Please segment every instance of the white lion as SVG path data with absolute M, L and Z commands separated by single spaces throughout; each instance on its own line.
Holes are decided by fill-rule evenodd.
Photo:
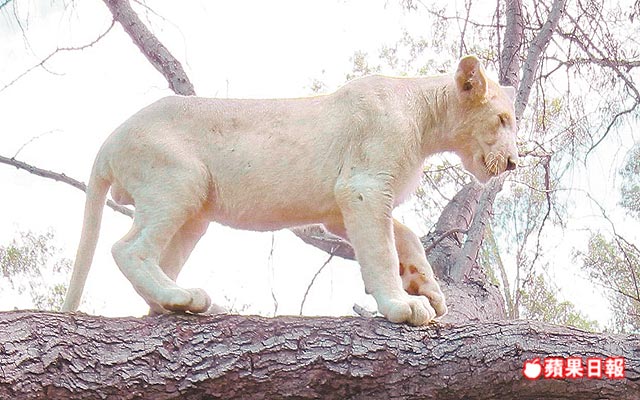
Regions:
M 465 168 L 481 182 L 517 166 L 516 125 L 513 106 L 514 88 L 501 86 L 487 78 L 476 56 L 461 58 L 455 75 L 421 78 L 366 77 L 352 81 L 332 94 L 301 99 L 241 100 L 174 96 L 163 98 L 133 115 L 106 140 L 96 158 L 87 189 L 83 228 L 72 277 L 62 311 L 74 311 L 78 306 L 98 239 L 103 207 L 109 187 L 116 203 L 136 205 L 132 229 L 112 247 L 112 254 L 119 268 L 154 311 L 206 312 L 212 303 L 203 289 L 183 289 L 174 282 L 196 243 L 212 220 L 235 228 L 264 231 L 317 223 L 351 242 L 361 269 L 366 291 L 376 299 L 379 311 L 391 321 L 422 325 L 447 312 L 445 300 L 417 236 L 391 216 L 393 208 L 411 194 L 419 182 L 426 156 L 450 150 L 460 157 Z

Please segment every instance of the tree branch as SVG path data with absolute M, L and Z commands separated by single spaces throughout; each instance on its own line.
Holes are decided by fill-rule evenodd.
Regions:
M 528 321 L 497 321 L 480 324 L 438 324 L 417 328 L 390 323 L 380 318 L 326 318 L 217 316 L 207 317 L 172 315 L 138 318 L 109 318 L 70 314 L 16 311 L 0 313 L 0 398 L 41 399 L 135 398 L 142 399 L 264 399 L 268 398 L 377 399 L 406 398 L 437 399 L 493 399 L 500 398 L 541 399 L 611 398 L 635 400 L 640 388 L 640 338 L 636 335 L 594 334 L 575 329 Z M 521 376 L 524 360 L 551 357 L 625 357 L 625 379 L 543 379 L 528 381 Z
M 52 52 L 44 58 L 39 62 L 26 70 L 19 75 L 1 88 L 0 89 L 0 93 L 6 89 L 14 84 L 32 71 L 40 67 L 45 68 L 45 64 L 53 57 L 60 52 L 77 51 L 83 50 L 93 46 L 97 43 L 108 34 L 115 24 L 115 20 L 112 21 L 109 27 L 95 39 L 91 42 L 87 44 L 80 46 L 76 46 L 58 47 Z
M 24 170 L 32 174 L 45 178 L 65 183 L 86 193 L 86 184 L 68 176 L 63 173 L 59 173 L 39 168 L 13 158 L 8 158 L 0 155 L 0 162 L 9 165 L 14 166 L 18 169 Z M 133 217 L 133 211 L 126 207 L 120 205 L 108 199 L 106 203 L 109 207 L 118 212 L 129 217 Z
M 424 247 L 424 253 L 429 254 L 442 240 L 446 239 L 455 234 L 466 234 L 469 232 L 465 229 L 457 228 L 453 228 L 443 233 L 439 237 L 435 238 L 429 238 L 430 244 L 425 246 Z
M 507 0 L 505 12 L 506 16 L 506 23 L 503 46 L 501 53 L 499 75 L 499 83 L 503 85 L 510 85 L 518 89 L 519 79 L 519 58 L 518 54 L 522 45 L 524 26 L 522 10 L 522 0 Z
M 547 47 L 553 34 L 557 29 L 559 21 L 565 9 L 566 4 L 566 0 L 554 0 L 552 7 L 547 19 L 540 30 L 534 38 L 529 48 L 523 67 L 522 77 L 517 95 L 515 105 L 516 115 L 519 119 L 527 105 L 531 89 L 533 85 L 541 56 Z
M 114 19 L 119 22 L 125 31 L 147 59 L 165 78 L 169 84 L 169 86 L 175 93 L 186 96 L 195 95 L 195 90 L 181 64 L 144 24 L 132 8 L 128 0 L 103 0 L 113 15 Z
M 331 252 L 328 258 L 323 264 L 316 272 L 308 285 L 300 305 L 299 313 L 299 317 L 303 315 L 303 309 L 307 299 L 308 294 L 315 281 L 319 275 L 330 262 L 333 258 L 334 254 L 332 253 Z
M 455 281 L 462 281 L 464 277 L 471 269 L 475 264 L 480 247 L 483 239 L 486 226 L 490 221 L 492 214 L 492 205 L 496 195 L 502 188 L 505 177 L 504 176 L 492 179 L 490 183 L 484 187 L 476 208 L 473 219 L 468 229 L 467 238 L 455 263 L 450 269 L 450 277 Z
M 433 232 L 428 235 L 420 238 L 424 248 L 430 247 L 431 243 L 441 237 L 448 232 L 460 232 L 447 235 L 434 247 L 430 251 L 428 255 L 428 259 L 432 266 L 437 277 L 445 279 L 451 279 L 451 268 L 460 256 L 460 250 L 463 242 L 461 232 L 467 232 L 477 208 L 478 202 L 483 190 L 482 185 L 475 183 L 470 183 L 463 187 L 445 207 L 441 213 Z
M 355 260 L 355 253 L 349 242 L 326 231 L 326 229 L 321 225 L 310 225 L 306 226 L 296 227 L 289 230 L 306 243 L 311 245 L 330 254 L 349 260 Z

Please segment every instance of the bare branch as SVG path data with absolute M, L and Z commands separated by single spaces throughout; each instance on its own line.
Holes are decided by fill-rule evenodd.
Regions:
M 355 313 L 360 316 L 364 318 L 373 318 L 377 316 L 379 314 L 376 312 L 372 312 L 366 309 L 358 304 L 354 304 L 352 308 Z
M 49 130 L 44 132 L 29 139 L 28 141 L 21 145 L 11 158 L 11 159 L 15 159 L 24 148 L 31 143 L 35 141 L 48 134 L 55 132 L 59 132 L 59 130 Z
M 444 233 L 437 238 L 435 239 L 430 238 L 429 242 L 431 242 L 428 246 L 424 246 L 424 250 L 425 254 L 429 254 L 441 241 L 455 234 L 465 234 L 469 231 L 468 230 L 459 228 L 453 228 Z
M 91 42 L 87 44 L 80 46 L 58 47 L 52 52 L 44 58 L 39 62 L 26 70 L 0 89 L 0 93 L 34 70 L 38 68 L 45 68 L 45 64 L 53 57 L 60 52 L 79 51 L 86 49 L 93 46 L 97 43 L 108 34 L 115 24 L 115 20 L 112 20 L 110 26 L 101 34 L 97 38 Z
M 614 235 L 617 246 L 622 252 L 630 272 L 636 293 L 635 297 L 625 292 L 616 284 L 611 280 L 608 273 L 604 272 L 603 266 L 599 265 L 599 263 L 594 263 L 603 270 L 603 276 L 606 276 L 610 283 L 610 288 L 608 289 L 614 290 L 618 293 L 638 302 L 640 302 L 640 288 L 632 261 L 628 258 L 627 249 L 619 242 L 623 242 L 627 246 L 634 250 L 636 253 L 640 254 L 640 249 L 617 232 L 616 228 L 614 223 L 608 215 L 605 209 L 597 200 L 592 197 L 590 193 L 581 190 L 581 192 L 585 193 L 590 200 L 599 208 L 603 218 L 608 222 Z M 615 285 L 618 289 L 612 289 Z
M 465 0 L 465 9 L 466 13 L 465 17 L 463 21 L 463 25 L 460 31 L 460 40 L 459 53 L 458 57 L 461 58 L 467 53 L 467 50 L 465 40 L 466 33 L 468 25 L 469 25 L 470 13 L 472 5 L 472 0 Z
M 334 255 L 333 253 L 330 253 L 329 257 L 314 275 L 307 288 L 304 295 L 300 305 L 299 315 L 302 316 L 303 314 L 303 308 L 307 298 L 308 294 L 316 279 L 319 275 L 329 263 L 332 259 Z
M 627 249 L 622 244 L 620 239 L 616 233 L 616 238 L 615 240 L 618 247 L 622 252 L 629 271 L 631 275 L 636 295 L 634 300 L 640 303 L 640 289 L 638 285 L 638 279 L 635 271 L 634 262 L 630 259 Z
M 496 28 L 496 25 L 492 24 L 487 24 L 476 21 L 468 17 L 462 17 L 458 15 L 452 16 L 448 16 L 439 11 L 434 10 L 422 2 L 419 3 L 426 9 L 428 13 L 437 18 L 441 19 L 445 21 L 453 21 L 458 22 L 465 21 L 466 24 L 470 25 L 475 28 L 490 28 L 488 29 Z M 502 25 L 497 25 L 502 28 Z
M 517 319 L 519 311 L 514 305 L 514 301 L 515 293 L 512 293 L 509 281 L 505 267 L 502 261 L 492 228 L 488 225 L 485 236 L 485 240 L 489 245 L 484 247 L 490 247 L 491 251 L 495 254 L 494 258 L 497 265 L 493 267 L 494 271 L 497 267 L 502 282 L 503 292 L 507 307 L 507 315 L 509 319 Z
M 270 251 L 267 262 L 269 270 L 272 276 L 271 277 L 273 280 L 274 270 L 273 262 L 275 247 L 275 234 L 273 231 L 271 234 L 271 246 Z M 274 308 L 273 315 L 276 316 L 279 308 L 279 303 L 275 294 L 273 286 L 273 282 L 270 282 L 270 290 Z
M 560 36 L 571 41 L 584 51 L 591 59 L 595 60 L 598 64 L 609 68 L 623 81 L 636 99 L 640 101 L 640 92 L 631 78 L 620 70 L 620 65 L 616 64 L 611 58 L 610 56 L 596 46 L 590 39 L 590 34 L 586 32 L 579 26 L 577 21 L 573 17 L 569 16 L 570 21 L 575 24 L 575 31 L 581 34 L 578 38 L 575 34 L 559 31 Z M 629 64 L 623 64 L 624 68 L 628 68 Z
M 589 155 L 608 135 L 619 119 L 625 115 L 633 112 L 637 109 L 640 104 L 640 99 L 636 99 L 633 106 L 617 113 L 613 117 L 604 132 L 601 136 L 588 150 L 585 155 L 585 160 Z
M 535 254 L 530 266 L 534 267 L 535 263 L 539 257 L 540 253 L 540 247 L 541 235 L 544 227 L 551 213 L 552 208 L 551 191 L 551 184 L 550 169 L 551 155 L 548 155 L 542 164 L 545 172 L 544 182 L 545 186 L 545 195 L 547 207 L 547 210 L 538 229 Z
M 0 155 L 0 162 L 26 171 L 32 174 L 45 178 L 65 183 L 78 189 L 86 193 L 86 184 L 70 177 L 64 174 L 42 169 L 39 168 L 13 158 L 8 158 Z M 129 217 L 133 217 L 133 211 L 128 208 L 118 204 L 109 199 L 106 204 L 115 211 L 120 213 Z

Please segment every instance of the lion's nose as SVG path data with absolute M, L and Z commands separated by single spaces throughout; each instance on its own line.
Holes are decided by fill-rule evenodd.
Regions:
M 508 171 L 515 170 L 517 166 L 517 160 L 514 160 L 514 158 L 510 156 L 509 156 L 507 160 L 506 170 Z

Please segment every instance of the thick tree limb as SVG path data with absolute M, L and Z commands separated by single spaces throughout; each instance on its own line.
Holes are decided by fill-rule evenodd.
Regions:
M 145 25 L 139 18 L 137 14 L 132 8 L 128 0 L 103 0 L 112 13 L 115 20 L 119 22 L 125 31 L 147 59 L 165 78 L 174 92 L 181 95 L 195 95 L 195 90 L 181 64 Z
M 392 399 L 405 398 L 428 399 L 563 399 L 596 398 L 635 399 L 640 391 L 640 340 L 639 336 L 594 334 L 574 329 L 527 321 L 493 322 L 481 324 L 439 325 L 417 328 L 393 324 L 379 318 L 307 318 L 287 317 L 273 318 L 230 316 L 205 317 L 172 315 L 153 317 L 112 319 L 81 315 L 18 311 L 0 314 L 0 398 L 41 399 L 81 399 L 96 398 L 119 399 L 267 399 L 288 397 L 321 399 Z M 551 356 L 601 357 L 620 356 L 626 358 L 625 379 L 541 379 L 531 382 L 523 378 L 521 370 L 525 360 Z
M 463 187 L 445 207 L 440 215 L 433 232 L 421 239 L 423 247 L 432 249 L 428 255 L 428 259 L 432 266 L 436 275 L 443 279 L 452 279 L 450 272 L 451 267 L 455 265 L 460 256 L 462 244 L 464 243 L 462 232 L 467 232 L 471 223 L 479 201 L 483 191 L 483 186 L 475 182 L 470 183 Z M 445 239 L 439 240 L 446 232 L 457 232 L 447 236 Z M 432 246 L 436 240 L 440 241 L 434 246 Z
M 467 238 L 455 263 L 450 269 L 450 278 L 454 281 L 460 282 L 471 269 L 476 263 L 477 258 L 485 233 L 486 227 L 490 222 L 492 216 L 493 204 L 496 195 L 502 188 L 504 180 L 504 174 L 503 176 L 492 179 L 485 187 L 478 201 L 478 204 L 471 223 L 467 231 Z
M 534 38 L 528 50 L 527 55 L 522 70 L 522 77 L 516 99 L 515 105 L 516 115 L 519 119 L 522 115 L 527 104 L 531 89 L 534 83 L 535 77 L 541 56 L 547 47 L 550 41 L 552 36 L 557 29 L 559 21 L 565 10 L 566 0 L 554 0 L 547 19 Z
M 501 51 L 499 78 L 499 83 L 503 85 L 510 85 L 517 88 L 519 83 L 519 52 L 522 46 L 524 27 L 522 8 L 522 0 L 507 0 L 505 8 L 506 20 L 503 47 Z M 499 33 L 499 26 L 497 30 Z

